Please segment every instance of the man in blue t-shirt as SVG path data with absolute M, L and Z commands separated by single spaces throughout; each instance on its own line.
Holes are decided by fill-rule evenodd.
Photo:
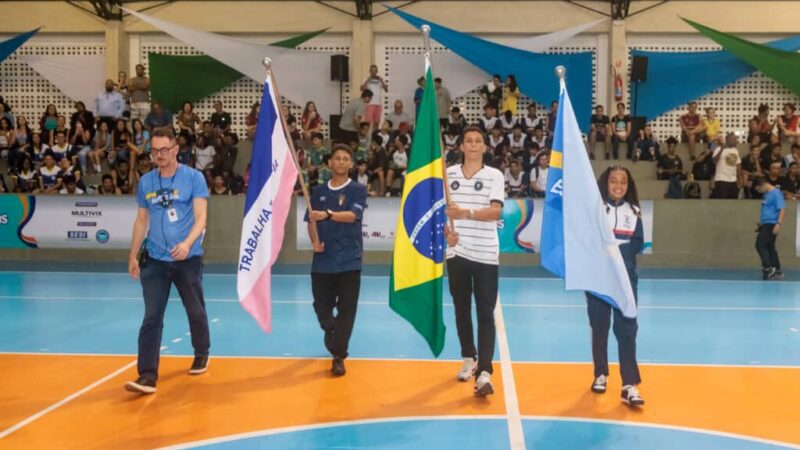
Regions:
M 333 147 L 328 162 L 332 175 L 331 180 L 314 188 L 311 197 L 311 211 L 306 213 L 305 219 L 308 223 L 309 236 L 314 244 L 314 253 L 311 272 L 314 307 L 320 325 L 324 332 L 324 344 L 333 357 L 331 372 L 337 377 L 345 374 L 344 360 L 348 355 L 348 346 L 354 323 L 360 287 L 363 248 L 362 231 L 362 219 L 367 197 L 366 187 L 349 179 L 349 173 L 354 164 L 352 150 L 346 145 L 338 144 Z M 335 308 L 338 314 L 333 314 Z
M 763 280 L 781 280 L 783 276 L 776 247 L 776 238 L 780 231 L 785 212 L 785 203 L 783 193 L 763 177 L 756 177 L 753 182 L 754 189 L 763 194 L 759 225 L 757 232 L 756 248 L 762 262 Z
M 207 372 L 210 343 L 208 321 L 204 301 L 202 283 L 203 254 L 202 241 L 206 226 L 208 190 L 203 174 L 177 162 L 178 146 L 173 130 L 156 128 L 151 139 L 151 151 L 157 168 L 142 176 L 137 189 L 138 213 L 133 228 L 132 244 L 129 257 L 129 272 L 132 277 L 141 279 L 145 308 L 145 312 L 138 339 L 138 379 L 125 384 L 126 391 L 149 394 L 156 392 L 156 385 L 164 315 L 172 283 L 176 286 L 187 313 L 195 356 L 189 374 L 195 375 Z

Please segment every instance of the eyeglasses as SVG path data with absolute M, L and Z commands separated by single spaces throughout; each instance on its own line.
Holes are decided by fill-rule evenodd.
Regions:
M 159 155 L 164 156 L 168 155 L 169 151 L 175 147 L 177 145 L 173 145 L 169 147 L 157 148 L 151 148 L 151 152 L 156 155 Z

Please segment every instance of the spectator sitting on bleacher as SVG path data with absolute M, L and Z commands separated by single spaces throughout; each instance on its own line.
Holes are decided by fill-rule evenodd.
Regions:
M 533 198 L 544 198 L 545 196 L 547 185 L 548 168 L 549 160 L 549 153 L 544 153 L 538 156 L 538 164 L 529 170 L 529 177 L 530 191 Z
M 518 123 L 523 127 L 523 131 L 530 137 L 533 136 L 534 130 L 537 127 L 541 127 L 543 130 L 545 126 L 545 119 L 538 117 L 536 112 L 537 108 L 537 104 L 535 102 L 531 102 L 527 108 L 527 115 L 522 116 L 518 119 Z
M 231 195 L 231 191 L 227 185 L 227 181 L 223 173 L 218 172 L 213 175 L 213 182 L 212 186 L 210 190 L 210 195 L 222 195 L 227 196 Z
M 122 119 L 118 119 L 116 122 L 111 134 L 112 148 L 109 154 L 109 162 L 119 161 L 120 160 L 131 161 L 130 154 L 130 149 L 128 144 L 132 141 L 130 131 L 128 130 L 126 121 Z
M 532 142 L 526 151 L 521 156 L 522 169 L 526 173 L 530 172 L 538 163 L 538 158 L 542 152 L 540 151 L 540 147 L 536 142 Z
M 730 133 L 725 137 L 725 147 L 720 146 L 713 151 L 712 157 L 716 167 L 713 180 L 712 198 L 723 199 L 738 199 L 741 181 L 740 167 L 741 161 L 737 146 L 738 142 L 738 138 L 734 133 Z
M 786 176 L 784 178 L 784 184 L 782 188 L 786 199 L 791 200 L 798 200 L 800 197 L 800 173 L 798 169 L 798 162 L 792 162 L 789 166 Z
M 375 130 L 372 135 L 372 140 L 378 138 L 380 142 L 380 147 L 386 148 L 391 140 L 392 130 L 394 123 L 388 119 L 383 121 L 379 130 Z
M 681 158 L 676 153 L 678 141 L 673 136 L 666 140 L 667 146 L 667 153 L 662 155 L 657 164 L 656 171 L 657 179 L 662 180 L 669 180 L 676 177 L 680 180 L 685 176 L 685 174 Z
M 771 143 L 764 147 L 761 153 L 761 167 L 770 167 L 772 163 L 780 163 L 781 170 L 785 169 L 786 165 L 785 161 L 781 153 L 782 149 L 780 142 L 776 143 Z
M 786 103 L 784 106 L 784 115 L 778 116 L 776 122 L 781 138 L 791 144 L 796 143 L 797 137 L 800 133 L 798 131 L 798 121 L 800 120 L 800 116 L 795 115 L 796 107 L 794 103 Z
M 196 129 L 197 125 L 202 123 L 198 116 L 194 111 L 194 106 L 192 102 L 188 101 L 184 101 L 180 112 L 177 117 L 177 122 L 179 134 L 185 135 L 191 139 L 189 140 L 194 140 L 194 136 L 196 135 Z
M 504 134 L 507 134 L 511 132 L 516 122 L 514 116 L 512 112 L 507 110 L 499 117 L 499 122 L 502 127 Z
M 85 191 L 86 187 L 83 180 L 81 168 L 77 165 L 73 164 L 71 158 L 62 158 L 57 165 L 61 171 L 59 176 L 63 177 L 69 175 L 75 177 L 78 187 Z
M 408 142 L 405 136 L 398 135 L 395 139 L 394 144 L 394 148 L 389 157 L 389 170 L 387 171 L 386 182 L 387 191 L 385 196 L 398 196 L 402 191 L 402 185 L 398 188 L 394 186 L 396 179 L 400 179 L 405 173 L 408 163 L 408 157 L 407 148 Z
M 648 123 L 643 129 L 639 130 L 639 137 L 636 146 L 636 153 L 633 160 L 654 161 L 658 161 L 660 158 L 660 146 L 658 141 L 652 130 L 652 126 Z
M 56 163 L 52 150 L 48 149 L 45 153 L 43 158 L 44 164 L 39 168 L 38 175 L 39 180 L 38 183 L 39 189 L 33 193 L 50 194 L 57 193 L 62 187 L 62 181 L 59 175 L 60 174 L 60 170 Z
M 588 150 L 590 159 L 595 159 L 595 150 L 597 141 L 602 139 L 605 144 L 605 154 L 608 155 L 609 150 L 611 147 L 611 137 L 612 133 L 610 129 L 610 122 L 608 117 L 604 113 L 604 107 L 601 105 L 595 105 L 595 112 L 590 119 L 590 129 L 588 139 Z
M 140 154 L 138 157 L 136 162 L 137 164 L 133 171 L 133 187 L 135 191 L 138 186 L 140 181 L 143 176 L 153 170 L 153 163 L 151 159 L 149 154 Z
M 371 145 L 371 140 L 368 141 L 366 147 L 362 146 L 360 141 L 351 140 L 348 144 L 353 154 L 353 160 L 357 161 L 360 159 L 366 160 L 368 151 L 368 149 Z M 354 173 L 356 169 L 354 167 L 350 170 Z
M 120 195 L 121 191 L 114 185 L 114 181 L 112 175 L 108 174 L 103 174 L 101 181 L 101 185 L 100 185 L 97 193 L 100 195 Z
M 785 157 L 785 163 L 787 167 L 793 162 L 797 162 L 800 163 L 800 142 L 792 144 L 790 153 Z
M 150 133 L 146 130 L 142 121 L 138 119 L 134 119 L 132 122 L 132 127 L 131 138 L 128 146 L 132 154 L 131 159 L 134 160 L 138 155 L 147 154 L 149 157 L 150 149 Z
M 478 127 L 485 133 L 489 132 L 499 123 L 499 119 L 496 116 L 496 109 L 492 104 L 488 103 L 484 105 L 484 112 L 483 116 L 479 117 L 477 123 Z
M 769 117 L 770 113 L 770 107 L 766 104 L 761 104 L 758 108 L 758 113 L 751 121 L 751 133 L 760 135 L 762 142 L 769 142 L 775 123 L 771 122 Z
M 302 140 L 310 140 L 312 135 L 315 133 L 321 133 L 323 122 L 322 118 L 317 110 L 316 105 L 313 101 L 308 101 L 301 116 Z
M 680 117 L 679 122 L 682 131 L 681 136 L 681 141 L 688 143 L 688 148 L 690 156 L 690 160 L 694 161 L 696 159 L 695 150 L 696 143 L 702 141 L 702 135 L 700 132 L 701 119 L 697 112 L 697 102 L 693 101 L 688 104 L 688 112 Z
M 720 120 L 716 115 L 716 110 L 709 106 L 706 110 L 706 117 L 702 119 L 701 123 L 697 130 L 697 132 L 705 142 L 710 142 L 715 139 L 721 138 L 721 124 Z
M 413 127 L 414 121 L 409 114 L 404 111 L 404 105 L 402 100 L 398 99 L 394 101 L 394 110 L 387 114 L 386 119 L 390 121 L 394 126 L 393 130 L 397 129 L 401 123 L 407 123 L 411 127 Z
M 528 137 L 523 131 L 522 126 L 518 123 L 514 125 L 512 134 L 507 135 L 506 140 L 512 158 L 521 160 L 524 153 L 530 145 Z
M 352 140 L 346 143 L 352 146 L 352 143 L 355 142 L 357 147 L 352 150 L 355 151 L 360 147 L 364 149 L 368 149 L 371 141 L 371 122 L 361 122 L 359 126 L 358 133 L 358 139 L 354 141 Z M 354 157 L 356 162 L 358 159 Z
M 545 134 L 544 127 L 537 126 L 534 130 L 533 136 L 530 138 L 531 144 L 536 144 L 539 150 L 544 150 L 548 148 L 548 140 Z
M 60 160 L 68 156 L 72 147 L 67 143 L 66 132 L 62 131 L 57 132 L 56 136 L 56 140 L 55 144 L 51 147 L 54 158 L 57 164 Z
M 188 136 L 180 134 L 177 138 L 178 149 L 177 158 L 178 163 L 185 165 L 192 168 L 196 168 L 195 166 L 196 156 L 192 145 Z
M 89 157 L 95 172 L 96 173 L 102 173 L 102 162 L 106 157 L 111 148 L 111 134 L 107 122 L 102 122 L 98 124 L 98 129 L 95 134 L 92 146 L 93 150 L 89 153 Z
M 722 143 L 718 140 L 714 140 L 707 147 L 703 146 L 701 152 L 697 155 L 692 167 L 691 172 L 695 180 L 707 180 L 711 181 L 710 186 L 711 190 L 713 191 L 713 177 L 716 166 L 713 156 L 714 151 L 722 147 Z
M 238 136 L 232 132 L 228 132 L 222 137 L 223 145 L 223 150 L 221 153 L 221 167 L 218 167 L 223 171 L 233 173 L 238 154 Z
M 29 126 L 27 120 L 24 116 L 20 115 L 17 119 L 13 135 L 13 141 L 11 147 L 11 154 L 9 157 L 9 166 L 13 168 L 19 167 L 20 160 L 19 159 L 30 151 L 33 132 Z
M 769 167 L 769 169 L 765 175 L 765 179 L 772 185 L 777 189 L 782 191 L 785 183 L 785 178 L 781 175 L 782 171 L 782 167 L 781 164 L 777 162 L 773 162 Z
M 50 145 L 51 145 L 49 141 L 50 131 L 55 130 L 57 126 L 58 114 L 56 108 L 54 104 L 49 104 L 39 122 L 40 127 L 40 131 L 42 135 L 43 140 Z
M 324 158 L 329 154 L 329 150 L 322 145 L 323 139 L 322 133 L 314 133 L 312 136 L 312 143 L 308 151 L 309 171 L 309 177 L 312 181 L 317 179 L 320 167 L 324 164 Z
M 322 185 L 327 183 L 332 178 L 332 174 L 330 168 L 329 169 L 330 154 L 323 155 L 322 164 L 318 167 L 318 173 L 316 183 L 316 185 Z
M 11 149 L 14 142 L 14 130 L 9 120 L 5 117 L 0 117 L 0 158 L 10 163 L 14 162 L 11 153 Z
M 20 168 L 11 176 L 14 184 L 14 193 L 32 193 L 37 187 L 38 178 L 37 173 L 30 158 L 24 155 L 21 159 Z M 0 180 L 2 180 L 3 176 L 0 176 Z
M 195 168 L 201 172 L 205 171 L 207 167 L 211 166 L 215 152 L 215 150 L 213 146 L 209 144 L 208 139 L 204 136 L 198 136 L 196 142 L 194 154 L 195 154 Z
M 71 115 L 69 123 L 70 129 L 75 129 L 79 122 L 82 126 L 83 130 L 93 133 L 95 129 L 95 118 L 94 114 L 86 109 L 85 104 L 81 101 L 77 101 L 75 104 L 76 111 Z
M 15 121 L 13 113 L 11 111 L 11 107 L 5 101 L 1 95 L 0 97 L 0 117 L 5 117 L 14 125 Z
M 750 151 L 741 162 L 741 172 L 742 186 L 744 190 L 745 198 L 758 198 L 759 193 L 753 188 L 752 184 L 755 177 L 763 176 L 763 173 L 760 162 L 760 154 L 761 150 L 759 145 L 754 145 L 750 147 Z
M 455 126 L 451 125 L 444 136 L 445 154 L 445 162 L 448 167 L 453 165 L 460 164 L 463 160 L 463 153 L 460 149 L 461 138 L 461 134 Z
M 452 106 L 450 114 L 448 120 L 448 127 L 455 127 L 459 136 L 460 136 L 463 129 L 467 127 L 467 122 L 461 111 L 460 107 L 456 106 Z
M 498 122 L 492 130 L 491 128 L 491 132 L 487 138 L 486 143 L 489 151 L 496 153 L 498 148 L 505 143 L 506 138 L 503 133 L 504 131 L 502 125 Z
M 120 189 L 122 194 L 129 194 L 133 193 L 133 183 L 130 166 L 128 161 L 120 160 L 112 171 L 111 174 L 113 178 L 115 186 Z
M 378 183 L 378 190 L 376 195 L 380 196 L 384 196 L 385 180 L 385 169 L 386 171 L 388 157 L 385 149 L 382 144 L 382 140 L 379 136 L 374 136 L 367 154 L 366 163 L 367 173 L 370 178 L 370 183 L 377 179 Z
M 42 139 L 42 135 L 38 132 L 34 132 L 32 136 L 32 142 L 29 154 L 34 166 L 34 170 L 38 170 L 38 169 L 43 163 L 43 158 L 44 154 L 48 151 L 52 151 L 49 146 Z
M 500 75 L 495 74 L 490 81 L 480 88 L 480 94 L 483 98 L 485 103 L 493 106 L 496 112 L 499 110 L 501 100 L 502 100 L 503 91 Z
M 292 116 L 288 116 L 286 120 L 287 130 L 291 139 L 295 149 L 301 148 L 303 144 L 302 139 L 302 134 L 298 126 L 297 119 Z M 225 134 L 233 133 L 229 132 Z
M 526 188 L 524 180 L 524 174 L 521 169 L 519 161 L 513 159 L 510 163 L 509 168 L 504 171 L 505 185 L 505 189 L 508 197 L 523 197 L 525 194 Z
M 368 172 L 367 165 L 366 161 L 362 160 L 358 160 L 356 166 L 356 172 L 353 180 L 365 187 L 367 191 L 367 195 L 371 197 L 377 195 L 372 188 L 372 184 L 373 178 Z
M 410 152 L 412 140 L 412 136 L 410 130 L 410 125 L 401 123 L 396 132 L 393 136 L 392 141 L 396 142 L 397 138 L 401 136 L 404 138 L 406 150 L 408 152 Z
M 251 109 L 245 119 L 246 135 L 248 140 L 253 141 L 254 139 L 258 121 L 258 117 L 260 110 L 260 104 L 257 100 L 251 107 Z M 201 128 L 201 132 L 204 130 Z M 310 140 L 310 134 L 308 138 Z
M 551 104 L 551 108 L 547 115 L 546 120 L 545 127 L 546 125 L 547 148 L 551 147 L 554 133 L 554 129 L 556 122 L 559 104 L 558 100 L 554 100 Z
M 53 130 L 48 130 L 45 135 L 46 142 L 52 147 L 55 143 L 56 139 L 56 136 L 59 131 L 63 131 L 68 138 L 70 134 L 67 125 L 66 117 L 60 114 L 56 119 L 56 126 Z
M 155 130 L 164 129 L 172 131 L 174 130 L 173 125 L 174 122 L 172 113 L 169 111 L 164 109 L 161 103 L 157 102 L 152 102 L 151 111 L 146 117 L 144 121 L 144 125 L 150 133 L 152 135 Z
M 612 153 L 615 160 L 619 158 L 619 144 L 624 141 L 627 146 L 626 155 L 627 159 L 633 159 L 633 147 L 632 125 L 630 117 L 626 112 L 626 105 L 620 102 L 616 104 L 617 110 L 617 114 L 610 119 L 612 131 Z M 606 159 L 609 159 L 609 149 L 606 147 Z
M 72 175 L 66 175 L 62 178 L 64 187 L 58 191 L 59 193 L 65 195 L 81 195 L 85 193 L 85 191 L 77 186 L 76 177 Z

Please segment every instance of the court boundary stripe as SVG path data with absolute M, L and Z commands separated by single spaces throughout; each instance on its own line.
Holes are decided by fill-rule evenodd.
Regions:
M 693 306 L 671 305 L 641 305 L 638 309 L 667 310 L 712 311 L 745 312 L 785 312 L 800 311 L 800 307 L 774 307 L 720 306 Z M 143 301 L 141 297 L 79 297 L 57 296 L 22 296 L 0 295 L 0 301 L 38 301 L 42 300 L 49 301 L 69 301 L 73 300 L 111 302 L 117 301 L 124 302 Z M 507 303 L 503 305 L 512 308 L 547 309 L 566 309 L 585 308 L 585 304 L 566 303 L 562 304 L 539 304 Z M 236 298 L 205 298 L 206 303 L 240 303 Z M 313 304 L 311 300 L 272 300 L 273 304 Z M 360 300 L 359 305 L 389 305 L 388 301 L 370 301 Z M 170 297 L 169 302 L 180 302 L 179 297 Z M 444 306 L 452 307 L 452 303 L 445 303 Z
M 579 422 L 592 423 L 600 423 L 612 425 L 662 429 L 709 435 L 765 444 L 777 446 L 790 449 L 800 449 L 800 445 L 787 442 L 767 439 L 754 436 L 701 428 L 697 428 L 677 425 L 663 424 L 651 422 L 641 422 L 625 421 L 609 419 L 601 419 L 567 416 L 553 416 L 525 415 L 521 417 L 525 420 L 537 421 Z
M 500 295 L 498 293 L 495 311 L 495 322 L 497 345 L 499 351 L 505 403 L 509 436 L 509 441 L 511 450 L 525 450 L 526 446 L 524 433 L 522 425 L 519 403 L 514 374 L 505 324 Z
M 12 426 L 0 432 L 0 439 L 4 438 L 55 410 L 71 402 L 86 393 L 112 379 L 136 365 L 137 361 L 134 360 L 104 377 L 58 401 L 32 415 Z
M 443 415 L 441 416 L 410 416 L 364 419 L 319 423 L 260 430 L 177 444 L 158 448 L 158 450 L 180 450 L 253 438 L 321 429 L 395 422 L 436 421 L 481 420 L 495 421 L 506 419 L 501 415 Z M 599 423 L 627 427 L 651 428 L 728 438 L 749 442 L 754 442 L 791 449 L 800 449 L 800 445 L 751 436 L 707 429 L 647 422 L 638 422 L 565 416 L 549 416 L 525 415 L 520 418 L 527 421 L 538 422 L 550 421 L 557 422 L 570 422 Z
M 380 423 L 399 422 L 429 421 L 484 420 L 500 421 L 506 419 L 506 415 L 444 415 L 442 416 L 405 416 L 385 418 L 361 419 L 332 422 L 327 422 L 270 429 L 265 429 L 196 441 L 156 448 L 156 450 L 179 450 L 240 440 L 258 437 L 306 431 L 319 429 L 349 426 L 367 425 Z
M 763 281 L 754 276 L 753 280 L 730 279 L 698 278 L 694 279 L 686 278 L 640 278 L 639 281 L 678 282 L 746 283 L 758 283 Z M 0 271 L 0 275 L 7 274 L 28 274 L 57 275 L 97 275 L 98 272 L 56 271 Z M 530 277 L 508 276 L 500 276 L 500 279 L 511 280 L 542 281 L 562 282 L 564 281 L 553 277 Z M 230 273 L 204 273 L 203 277 L 236 277 L 238 274 Z M 282 274 L 278 273 L 271 276 L 276 277 L 310 277 L 310 274 Z M 127 272 L 117 271 L 112 272 L 99 272 L 105 275 L 128 276 Z M 362 273 L 361 278 L 374 278 L 387 279 L 389 275 L 363 275 Z M 770 283 L 773 284 L 798 284 L 800 281 L 788 280 L 782 280 L 778 283 Z
M 747 369 L 783 369 L 800 370 L 800 365 L 716 364 L 690 363 L 670 363 L 650 362 L 639 360 L 639 366 L 677 367 L 724 368 Z M 90 357 L 136 357 L 136 354 L 104 353 L 49 352 L 11 351 L 0 351 L 0 356 L 6 355 L 13 356 L 67 356 Z M 276 360 L 313 360 L 330 361 L 330 356 L 298 356 L 238 355 L 217 355 L 212 354 L 211 359 Z M 402 362 L 461 363 L 462 359 L 435 359 L 388 357 L 351 357 L 347 360 L 357 361 Z M 591 365 L 593 361 L 529 361 L 521 360 L 517 361 L 511 360 L 512 366 L 516 364 L 525 365 Z M 190 358 L 194 355 L 162 354 L 161 358 Z M 611 365 L 616 366 L 619 362 L 611 361 Z

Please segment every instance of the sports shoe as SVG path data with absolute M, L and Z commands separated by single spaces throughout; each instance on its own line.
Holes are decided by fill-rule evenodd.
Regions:
M 621 398 L 622 402 L 630 406 L 640 406 L 644 405 L 644 401 L 640 395 L 636 386 L 632 385 L 627 385 L 622 387 Z
M 771 268 L 765 268 L 763 269 L 762 270 L 762 279 L 765 280 L 769 280 L 771 272 Z
M 771 280 L 783 280 L 784 276 L 783 272 L 780 270 L 775 270 L 769 277 L 768 279 Z
M 346 370 L 343 359 L 339 358 L 333 358 L 331 370 L 332 374 L 337 377 L 345 375 Z
M 474 388 L 474 394 L 481 397 L 489 395 L 494 393 L 493 387 L 491 383 L 491 376 L 487 371 L 482 371 L 478 377 L 475 383 Z
M 463 361 L 462 367 L 459 371 L 456 378 L 458 381 L 465 382 L 472 378 L 475 374 L 477 369 L 477 363 L 474 358 L 464 358 Z
M 141 376 L 135 381 L 131 381 L 126 383 L 124 387 L 127 391 L 142 394 L 152 394 L 156 392 L 156 382 L 152 379 L 145 377 Z
M 595 379 L 591 387 L 592 392 L 599 393 L 601 394 L 606 392 L 607 386 L 607 377 L 604 375 L 598 375 Z
M 208 354 L 204 356 L 195 356 L 191 367 L 189 370 L 189 375 L 198 375 L 204 373 L 208 370 L 209 360 Z

